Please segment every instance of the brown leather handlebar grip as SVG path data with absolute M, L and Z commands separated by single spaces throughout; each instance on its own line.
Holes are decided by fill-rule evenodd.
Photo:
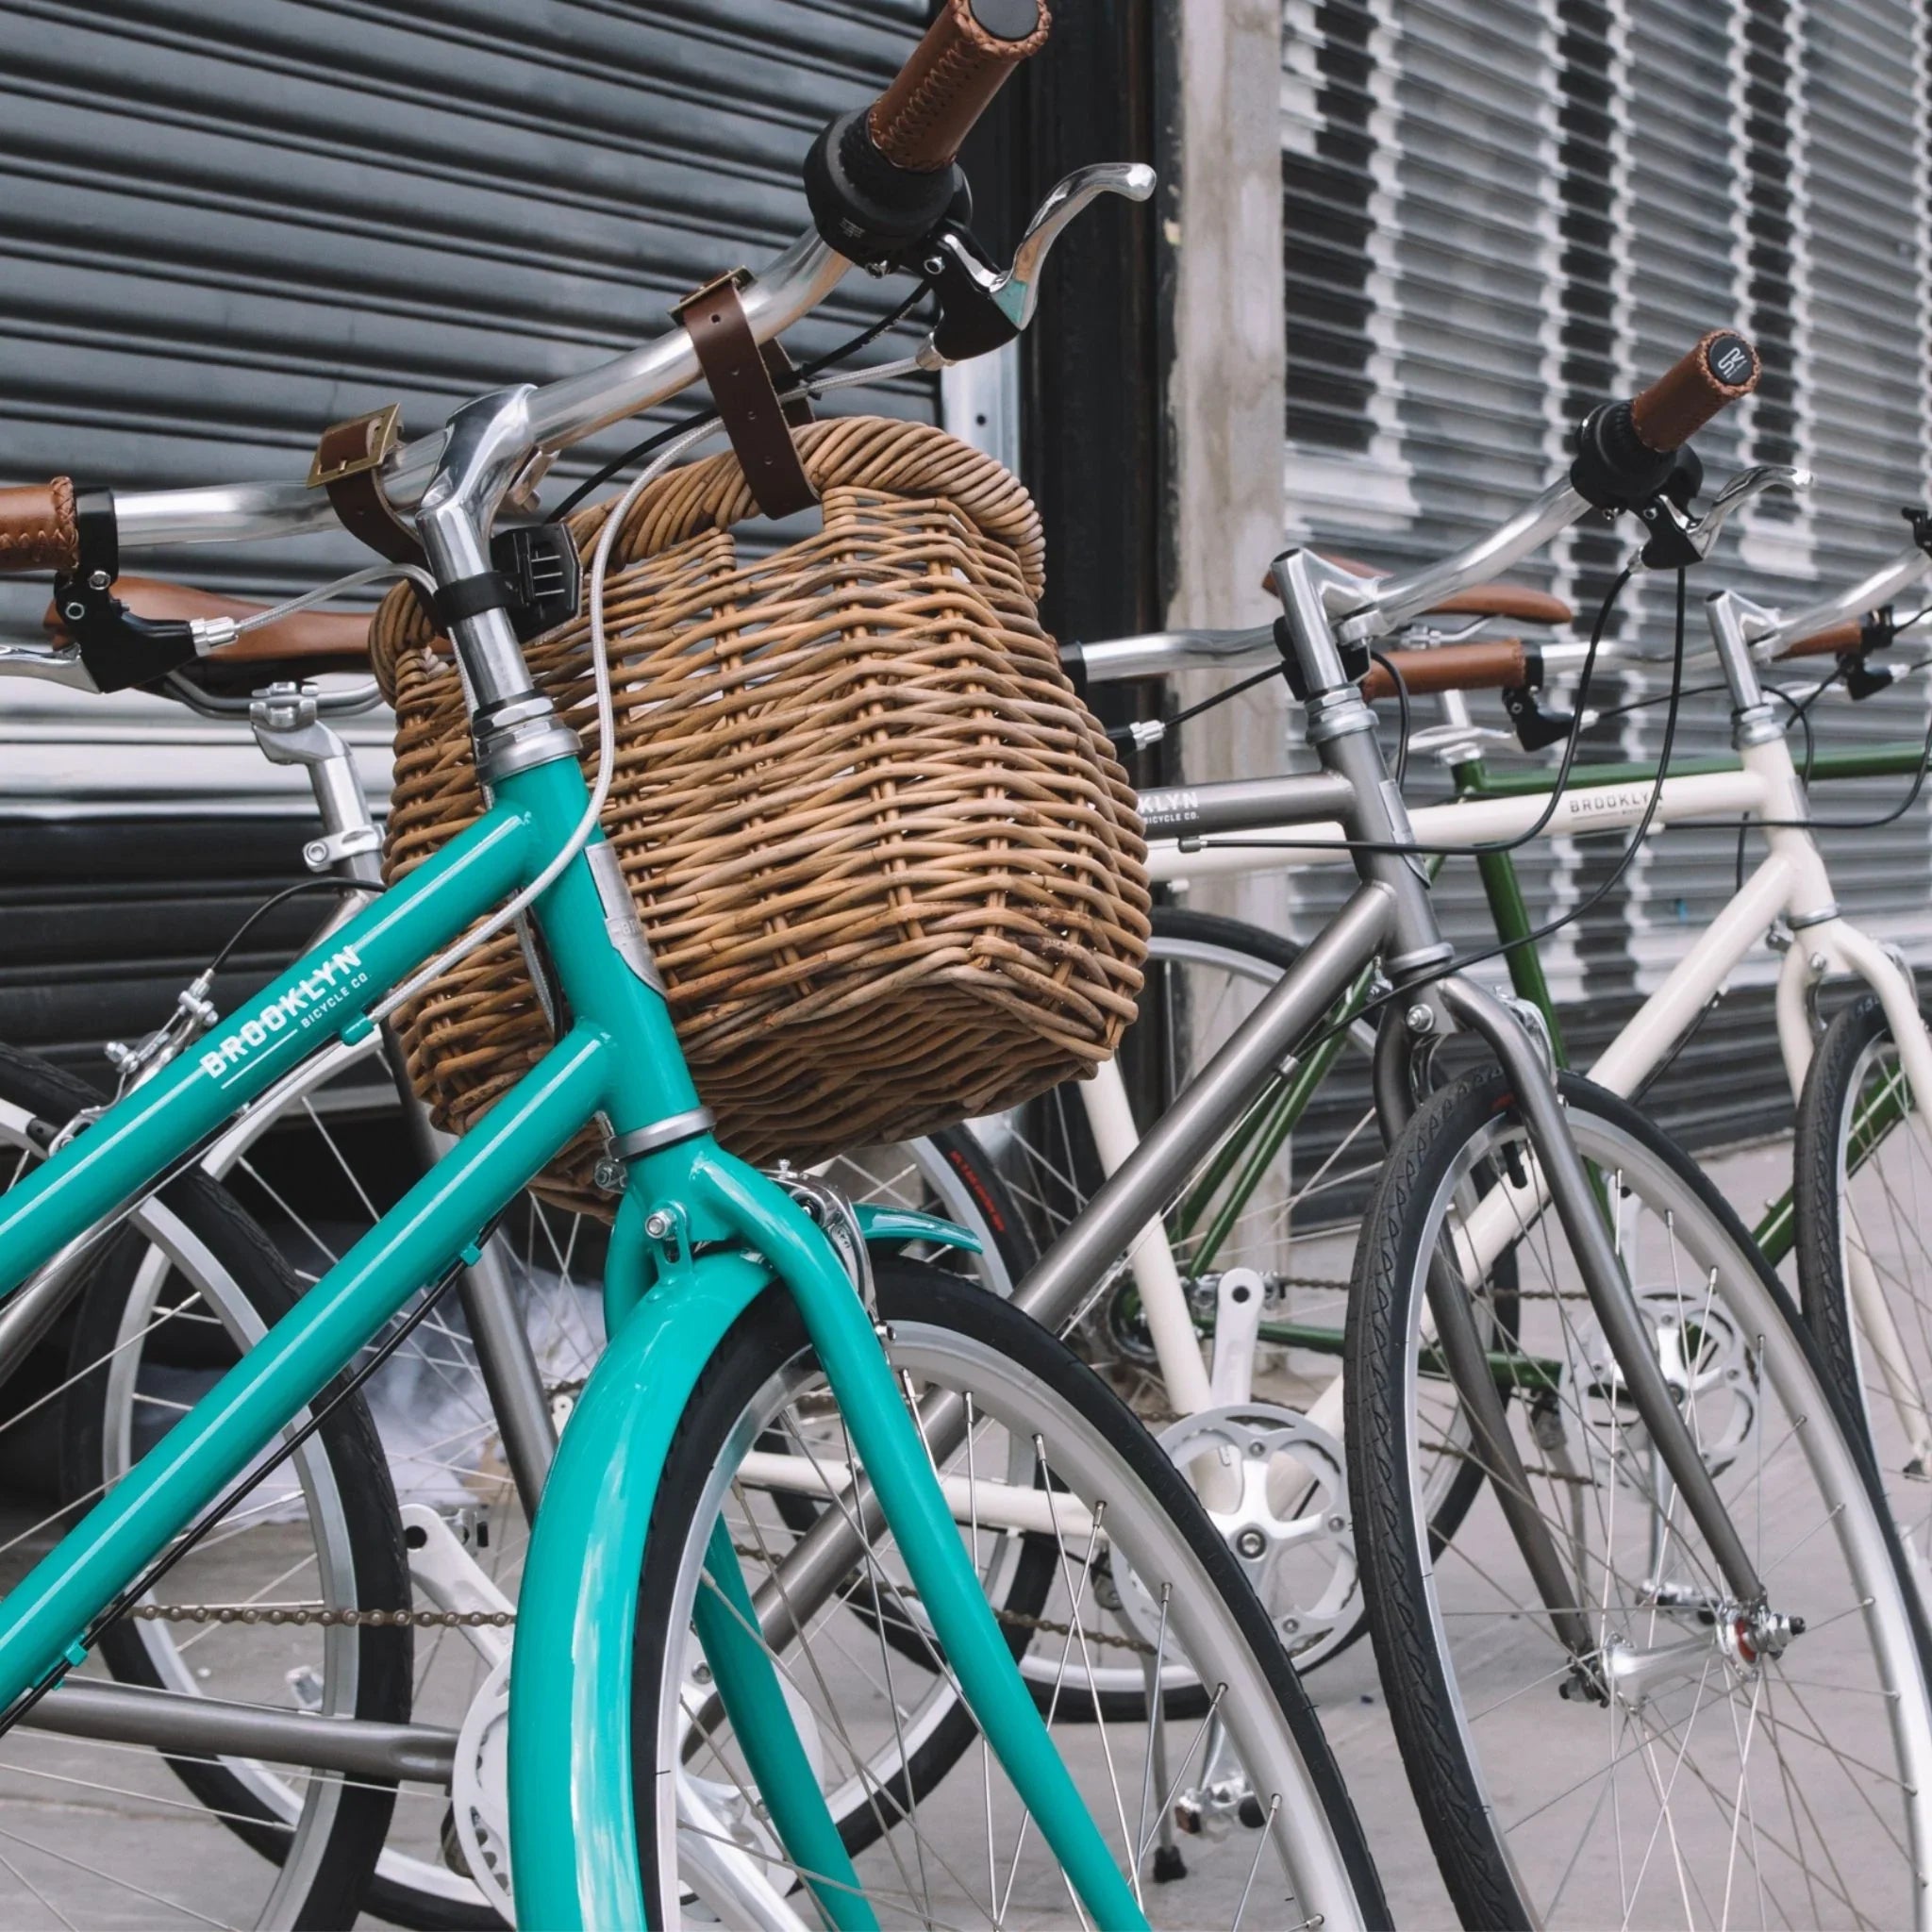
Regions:
M 1639 438 L 1647 448 L 1660 456 L 1678 449 L 1724 408 L 1756 389 L 1761 369 L 1758 356 L 1751 343 L 1734 330 L 1720 329 L 1707 332 L 1687 355 L 1630 402 L 1630 421 Z
M 0 488 L 0 574 L 26 573 L 49 570 L 70 572 L 77 568 L 79 544 L 73 481 L 62 475 L 45 484 Z
M 1780 650 L 1776 655 L 1776 661 L 1799 658 L 1837 654 L 1858 647 L 1863 639 L 1864 629 L 1862 621 L 1852 618 L 1801 639 Z
M 895 78 L 868 111 L 867 125 L 876 150 L 900 169 L 931 174 L 946 167 L 1013 68 L 1045 44 L 1051 19 L 1043 0 L 946 0 L 942 10 Z
M 1521 639 L 1504 638 L 1409 651 L 1391 651 L 1383 654 L 1399 672 L 1405 688 L 1413 696 L 1449 691 L 1520 688 L 1530 680 L 1527 654 Z M 1394 696 L 1395 681 L 1382 663 L 1374 661 L 1360 684 L 1364 696 L 1372 701 Z

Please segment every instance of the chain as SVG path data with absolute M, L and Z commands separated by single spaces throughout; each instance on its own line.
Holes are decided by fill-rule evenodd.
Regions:
M 508 1627 L 515 1624 L 515 1612 L 334 1608 L 321 1605 L 276 1606 L 187 1604 L 141 1604 L 126 1613 L 139 1620 L 174 1623 L 391 1628 L 459 1628 Z
M 188 1604 L 142 1604 L 127 1613 L 138 1620 L 177 1623 L 290 1626 L 401 1628 L 455 1628 L 510 1627 L 516 1621 L 515 1611 L 362 1610 L 310 1605 L 274 1606 Z M 1067 1623 L 995 1608 L 994 1615 L 1000 1623 L 1040 1634 L 1058 1636 L 1083 1635 L 1087 1641 L 1152 1656 L 1154 1647 L 1136 1638 L 1090 1628 L 1078 1633 Z M 758 1552 L 741 1549 L 739 1555 L 758 1558 Z

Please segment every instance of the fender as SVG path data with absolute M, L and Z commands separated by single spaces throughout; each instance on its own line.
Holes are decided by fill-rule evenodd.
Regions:
M 533 1530 L 519 1606 L 511 1675 L 509 1781 L 517 1922 L 548 1928 L 640 1926 L 644 1923 L 632 1790 L 631 1646 L 644 1541 L 662 1466 L 694 1385 L 734 1322 L 774 1278 L 766 1265 L 739 1252 L 707 1253 L 637 1303 L 596 1364 L 560 1441 Z

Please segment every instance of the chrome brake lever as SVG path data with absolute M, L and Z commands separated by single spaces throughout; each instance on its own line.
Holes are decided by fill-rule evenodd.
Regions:
M 1807 469 L 1785 465 L 1759 465 L 1739 474 L 1719 492 L 1690 533 L 1690 541 L 1702 558 L 1708 556 L 1725 521 L 1746 503 L 1773 490 L 1786 490 L 1797 494 L 1809 489 L 1815 477 Z
M 0 642 L 0 677 L 23 677 L 55 684 L 84 692 L 98 693 L 98 688 L 75 646 L 42 645 L 15 642 Z
M 1049 252 L 1073 220 L 1102 194 L 1115 193 L 1139 203 L 1151 197 L 1158 178 L 1153 167 L 1139 162 L 1096 164 L 1076 171 L 1058 183 L 1041 204 L 1017 246 L 1011 265 L 1000 273 L 963 227 L 950 224 L 935 237 L 922 267 L 939 291 L 942 319 L 918 358 L 927 368 L 961 361 L 1003 346 L 1028 326 L 1036 311 L 1041 274 Z
M 1016 248 L 1012 264 L 995 285 L 993 299 L 1018 330 L 1029 325 L 1037 306 L 1039 276 L 1049 251 L 1073 220 L 1101 195 L 1113 192 L 1138 204 L 1149 200 L 1157 184 L 1156 171 L 1144 162 L 1096 164 L 1077 170 L 1061 180 L 1041 202 Z

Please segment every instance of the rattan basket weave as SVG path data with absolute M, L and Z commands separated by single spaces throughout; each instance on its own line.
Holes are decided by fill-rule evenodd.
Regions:
M 861 417 L 803 428 L 796 443 L 824 502 L 823 531 L 763 558 L 741 558 L 731 528 L 757 511 L 729 453 L 669 473 L 640 494 L 616 542 L 605 597 L 620 751 L 603 828 L 618 851 L 666 984 L 682 1041 L 724 1143 L 752 1160 L 806 1163 L 1015 1104 L 1106 1058 L 1133 1017 L 1148 928 L 1143 841 L 1130 787 L 1036 619 L 1044 545 L 1031 498 L 997 463 L 928 425 Z M 385 875 L 401 877 L 480 813 L 464 704 L 453 666 L 404 588 L 382 606 L 371 638 L 378 674 L 399 717 Z M 409 1074 L 441 1125 L 459 1133 L 549 1047 L 552 1039 L 514 937 L 499 936 L 401 1015 Z M 527 648 L 534 677 L 596 754 L 587 618 L 580 616 Z M 587 1135 L 544 1176 L 543 1191 L 582 1208 L 608 1208 L 588 1180 L 596 1149 Z M 588 509 L 572 525 L 587 557 L 606 511 Z

